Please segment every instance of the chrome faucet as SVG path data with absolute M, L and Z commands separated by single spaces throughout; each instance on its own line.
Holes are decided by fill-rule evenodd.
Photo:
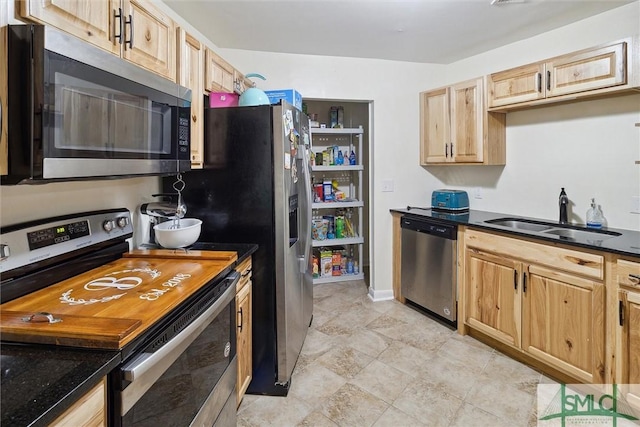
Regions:
M 568 210 L 569 200 L 564 188 L 562 186 L 561 191 L 559 198 L 559 223 L 564 224 L 568 223 Z

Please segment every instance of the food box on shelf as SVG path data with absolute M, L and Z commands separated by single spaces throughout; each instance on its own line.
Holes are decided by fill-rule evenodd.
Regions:
M 280 100 L 284 100 L 293 105 L 300 110 L 302 110 L 302 96 L 299 92 L 294 89 L 282 89 L 278 90 L 271 90 L 265 91 L 272 105 L 273 104 L 277 104 Z
M 312 259 L 312 274 L 313 278 L 317 278 L 320 277 L 320 266 L 319 253 L 315 253 L 315 250 Z
M 331 250 L 322 249 L 320 252 L 320 262 L 321 274 L 320 272 L 321 277 L 327 277 L 332 276 L 332 255 L 333 255 Z
M 238 106 L 239 100 L 239 95 L 235 93 L 217 92 L 211 92 L 209 95 L 209 107 L 214 108 L 229 107 Z
M 341 252 L 339 251 L 333 251 L 332 258 L 332 275 L 335 276 L 339 276 L 342 274 L 341 271 Z

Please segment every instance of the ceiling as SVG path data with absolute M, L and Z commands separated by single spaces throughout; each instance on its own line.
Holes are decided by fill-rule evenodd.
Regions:
M 492 0 L 463 0 L 290 0 L 286 1 L 264 0 L 162 0 L 173 10 L 219 47 L 274 52 L 371 58 L 428 63 L 446 64 L 557 28 L 632 2 L 640 4 L 640 0 Z

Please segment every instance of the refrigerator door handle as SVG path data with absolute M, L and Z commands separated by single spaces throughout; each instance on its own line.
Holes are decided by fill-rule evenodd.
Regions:
M 312 187 L 309 165 L 309 160 L 307 152 L 307 147 L 306 144 L 303 148 L 298 150 L 299 155 L 298 156 L 302 161 L 302 168 L 304 179 L 304 192 L 306 200 L 306 205 L 307 209 L 306 214 L 306 221 L 304 225 L 306 229 L 301 231 L 305 237 L 304 240 L 305 244 L 303 257 L 300 260 L 300 270 L 303 274 L 307 272 L 310 267 L 311 238 L 312 230 L 312 200 L 311 185 Z

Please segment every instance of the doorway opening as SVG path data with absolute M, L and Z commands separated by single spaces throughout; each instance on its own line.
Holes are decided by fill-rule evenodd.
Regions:
M 371 173 L 370 155 L 372 144 L 371 122 L 373 101 L 322 99 L 312 99 L 304 98 L 303 105 L 312 122 L 312 155 L 320 154 L 332 145 L 338 146 L 338 150 L 346 148 L 350 145 L 354 152 L 357 166 L 362 166 L 361 170 L 334 172 L 326 167 L 314 172 L 312 176 L 316 184 L 322 181 L 338 181 L 340 190 L 351 189 L 346 199 L 352 199 L 356 206 L 345 209 L 325 209 L 322 205 L 314 204 L 313 218 L 318 220 L 326 216 L 334 216 L 346 212 L 354 226 L 354 235 L 363 239 L 361 243 L 338 245 L 327 239 L 327 247 L 319 246 L 319 242 L 314 242 L 314 250 L 319 256 L 320 248 L 324 249 L 325 257 L 328 251 L 337 252 L 351 260 L 361 258 L 360 272 L 364 273 L 365 284 L 370 287 L 371 277 L 370 217 L 371 207 L 370 185 Z M 326 129 L 343 129 L 348 133 L 329 134 L 322 134 L 322 125 Z M 338 277 L 335 281 L 348 280 L 348 276 Z M 361 145 L 358 139 L 358 129 L 361 129 Z M 333 278 L 321 278 L 321 281 L 331 281 Z M 343 157 L 352 155 L 349 149 Z M 331 127 L 338 121 L 338 126 Z M 354 129 L 354 134 L 348 131 Z

